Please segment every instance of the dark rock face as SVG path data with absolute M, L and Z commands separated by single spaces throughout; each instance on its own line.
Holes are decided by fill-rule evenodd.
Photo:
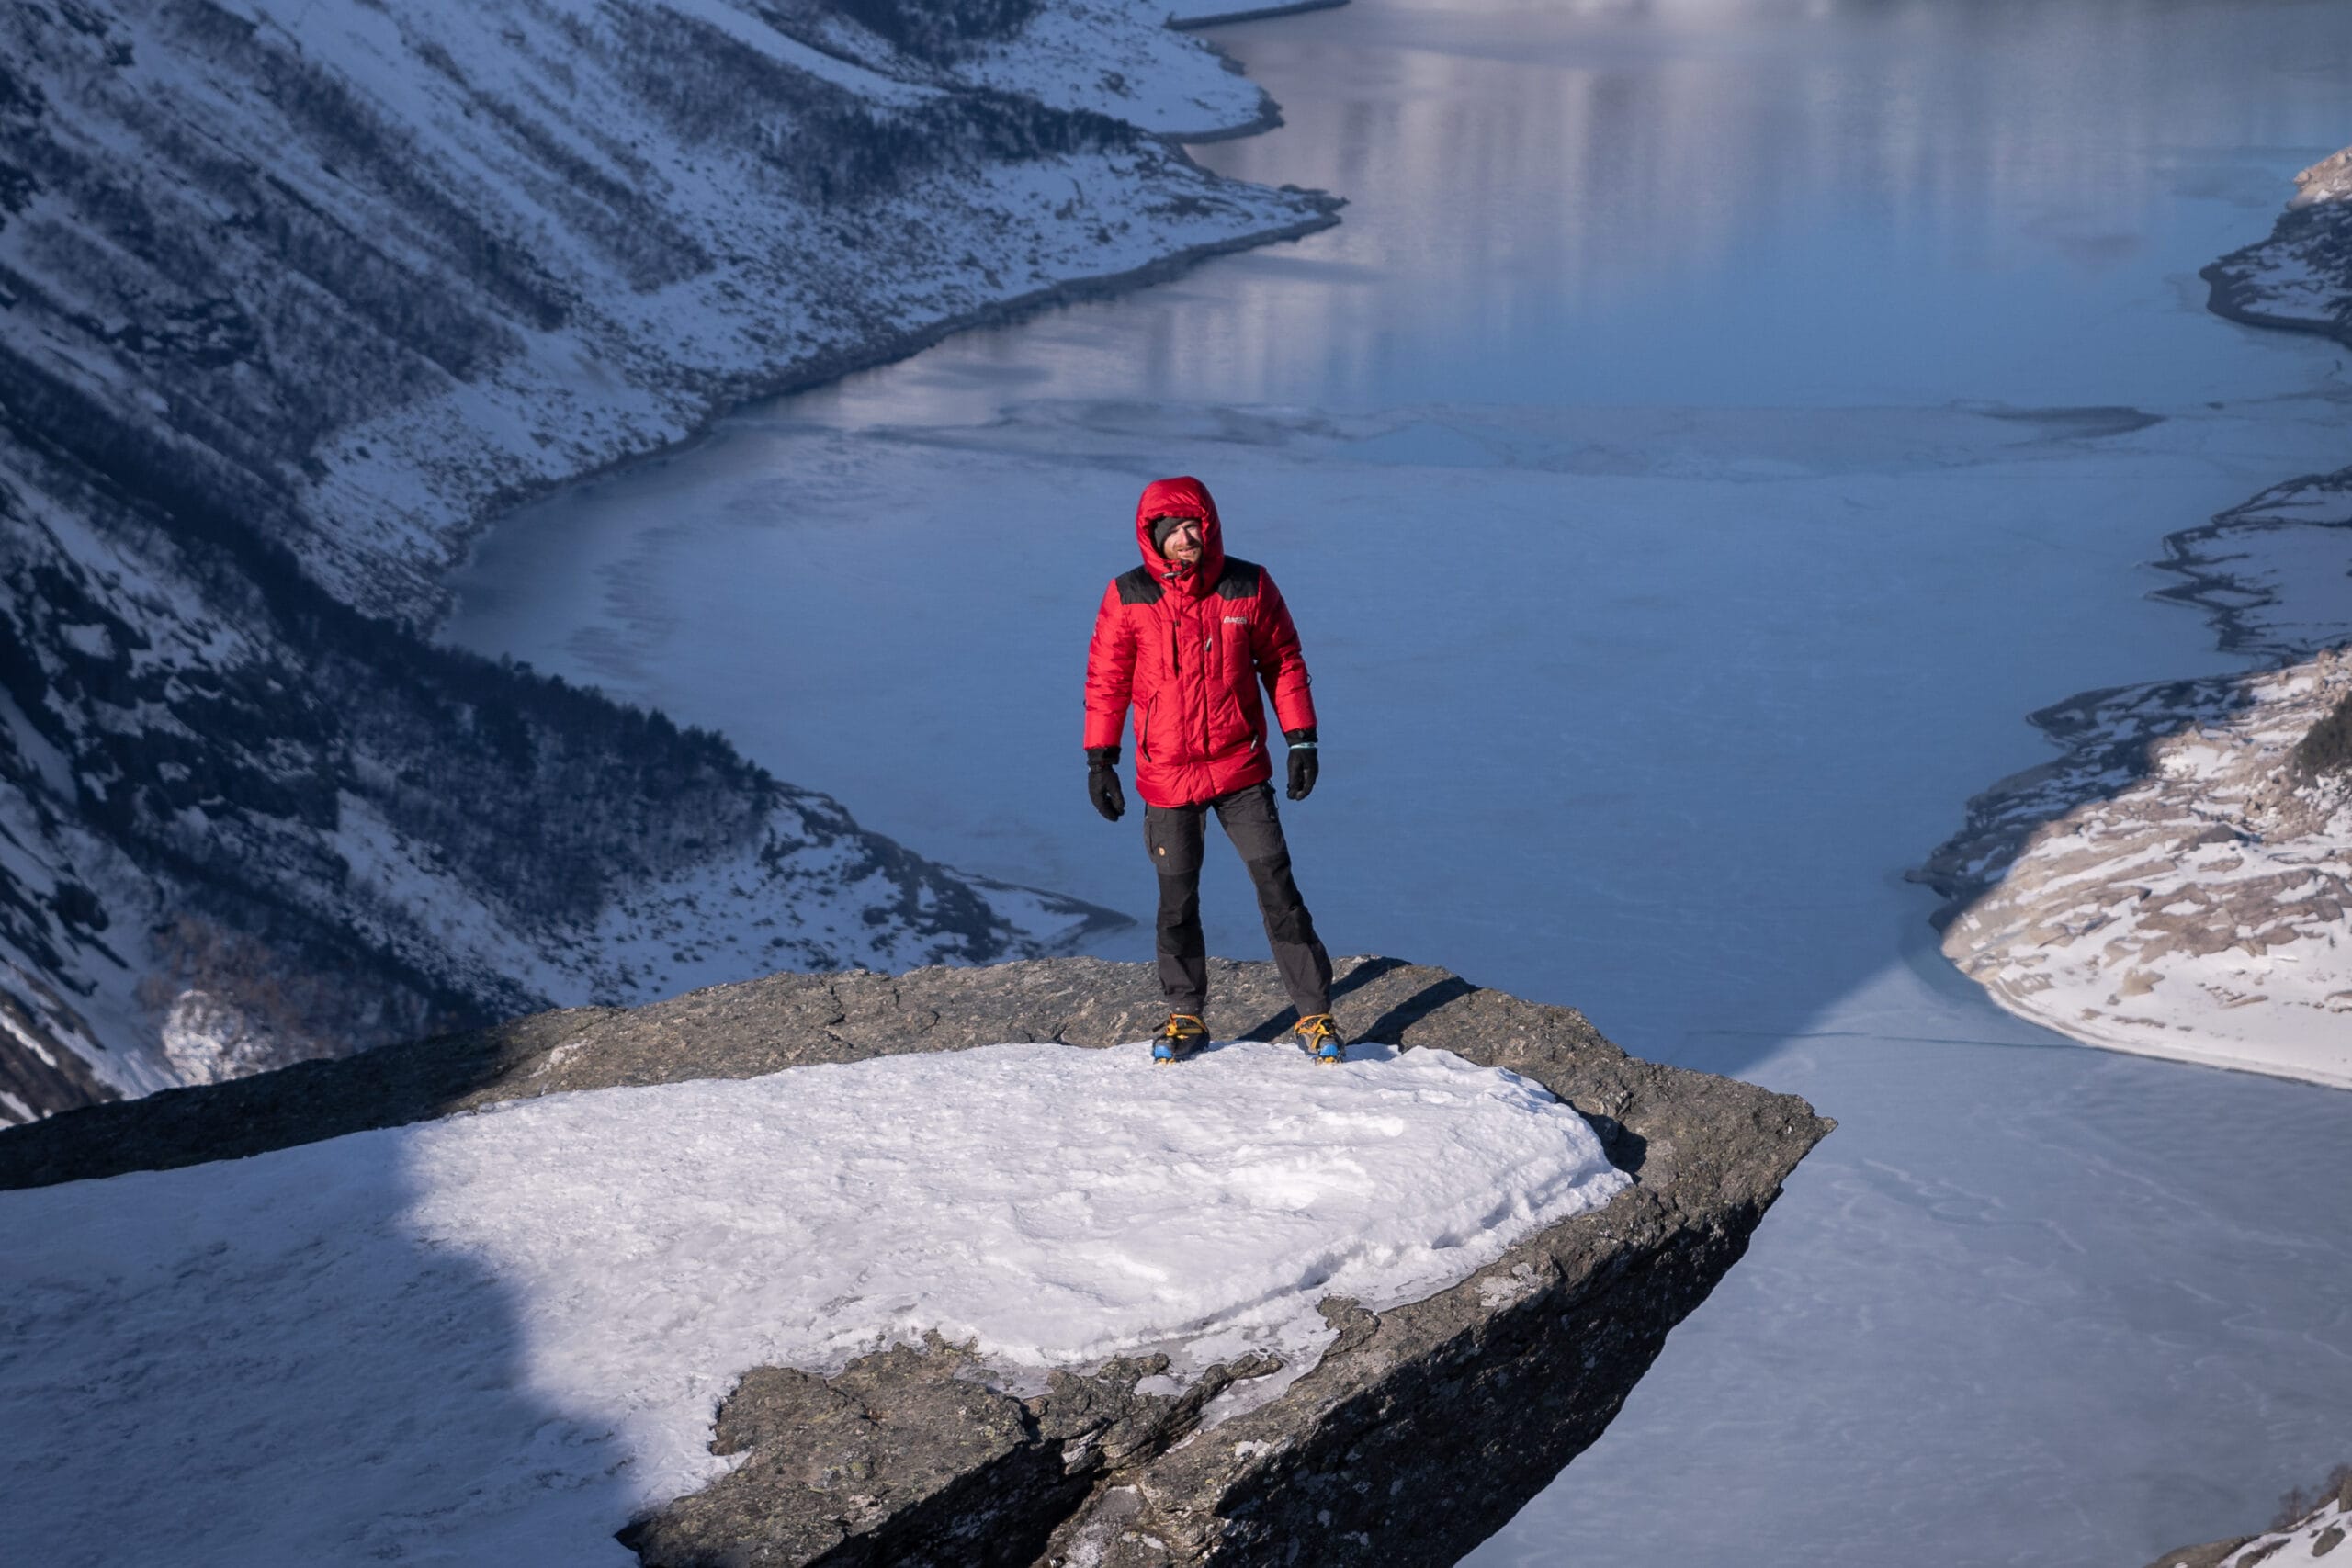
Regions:
M 1204 1403 L 1271 1367 L 1227 1365 L 1178 1393 L 1142 1388 L 1162 1363 L 1123 1359 L 1023 1398 L 991 1385 L 989 1370 L 943 1343 L 868 1356 L 831 1379 L 776 1367 L 750 1372 L 720 1411 L 715 1448 L 750 1457 L 727 1479 L 633 1524 L 623 1538 L 653 1565 L 829 1563 L 1175 1565 L 1205 1562 L 1374 1564 L 1450 1563 L 1497 1529 L 1602 1431 L 1670 1332 L 1736 1262 L 1791 1169 L 1833 1125 L 1796 1098 L 1627 1056 L 1573 1010 L 1535 1004 L 1432 969 L 1371 956 L 1341 963 L 1334 1009 L 1351 1039 L 1442 1049 L 1538 1080 L 1587 1116 L 1634 1185 L 1603 1208 L 1531 1236 L 1452 1290 L 1378 1315 L 1341 1299 L 1322 1305 L 1339 1337 L 1316 1367 L 1272 1399 L 1203 1430 Z M 0 1134 L 0 1187 L 21 1187 L 224 1158 L 560 1090 L 763 1074 L 792 1066 L 1025 1040 L 1100 1046 L 1142 1037 L 1163 1011 L 1149 966 L 1068 959 L 883 975 L 779 975 L 632 1010 L 574 1009 L 481 1031 L 83 1111 Z M 1211 1030 L 1221 1038 L 1269 1037 L 1293 1021 L 1271 964 L 1214 964 Z
M 1178 1395 L 1138 1393 L 1137 1383 L 1168 1369 L 1167 1357 L 1116 1359 L 1088 1377 L 1056 1371 L 1045 1396 L 1024 1401 L 986 1386 L 986 1369 L 936 1338 L 922 1352 L 903 1346 L 860 1359 L 831 1380 L 781 1367 L 750 1372 L 721 1408 L 712 1451 L 752 1455 L 741 1470 L 622 1532 L 621 1539 L 650 1563 L 706 1564 L 757 1562 L 1026 1564 L 1046 1552 L 1053 1526 L 1084 1500 L 1102 1473 L 1158 1451 L 1193 1429 L 1203 1406 L 1243 1374 L 1275 1371 L 1272 1364 L 1217 1368 Z
M 48 1034 L 39 1015 L 4 989 L 0 991 L 0 1030 L 8 1039 L 10 1048 L 0 1050 L 0 1093 L 28 1107 L 43 1108 L 99 1103 L 119 1098 L 118 1092 L 97 1077 L 77 1054 Z M 19 982 L 55 1007 L 63 1005 L 52 990 L 33 977 Z M 22 897 L 18 889 L 0 885 L 0 904 Z

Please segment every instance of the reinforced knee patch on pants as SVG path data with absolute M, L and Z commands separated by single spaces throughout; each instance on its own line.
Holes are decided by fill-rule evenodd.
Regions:
M 1245 863 L 1256 890 L 1269 937 L 1277 942 L 1310 943 L 1316 940 L 1312 920 L 1295 884 L 1287 852 L 1268 859 Z
M 1161 952 L 1193 956 L 1204 952 L 1204 937 L 1199 919 L 1199 901 L 1197 878 L 1166 875 L 1160 879 L 1159 905 L 1156 922 Z
M 1302 906 L 1294 906 L 1282 911 L 1266 913 L 1265 921 L 1269 936 L 1273 942 L 1308 945 L 1314 943 L 1317 939 L 1309 912 Z

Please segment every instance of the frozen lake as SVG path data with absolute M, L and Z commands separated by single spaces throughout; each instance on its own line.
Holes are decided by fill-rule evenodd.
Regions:
M 1173 285 L 953 340 L 912 360 L 736 416 L 706 442 L 519 513 L 483 543 L 448 634 L 728 732 L 748 753 L 932 857 L 1148 915 L 1151 887 L 1135 820 L 1104 825 L 1085 804 L 1078 744 L 1083 642 L 1104 579 L 1134 563 L 1131 507 L 1143 480 L 1192 471 L 1217 492 L 1233 551 L 1269 565 L 1298 615 L 1325 724 L 1323 784 L 1286 815 L 1303 887 L 1334 951 L 1392 953 L 1586 1012 L 1629 1049 L 1799 1091 L 1838 1120 L 1724 1289 L 1679 1331 L 1611 1431 L 1472 1562 L 1667 1565 L 2109 1564 L 2260 1525 L 2278 1492 L 2352 1456 L 2352 1100 L 2337 1091 L 2083 1050 L 2002 1014 L 1944 964 L 1905 872 L 1958 824 L 1968 795 L 2046 753 L 2021 716 L 2079 689 L 2231 668 L 2193 614 L 2147 600 L 2157 540 L 2281 479 L 2352 461 L 2339 351 L 2209 317 L 2197 267 L 2267 230 L 2294 171 L 2352 139 L 2352 6 L 2184 0 L 1909 4 L 1357 0 L 1348 7 L 1215 34 L 1284 106 L 1284 130 L 1197 151 L 1227 173 L 1335 189 L 1352 202 L 1338 230 L 1203 268 Z M 1204 911 L 1215 952 L 1263 953 L 1248 884 L 1213 852 Z M 1100 951 L 1147 957 L 1141 928 Z

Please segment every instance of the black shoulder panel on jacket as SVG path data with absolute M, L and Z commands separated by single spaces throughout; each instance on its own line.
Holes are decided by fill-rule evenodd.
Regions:
M 1253 597 L 1259 593 L 1261 570 L 1257 564 L 1227 557 L 1216 590 L 1219 597 L 1228 600 Z
M 1146 604 L 1157 603 L 1162 596 L 1163 587 L 1155 580 L 1147 567 L 1138 566 L 1114 580 L 1122 604 Z

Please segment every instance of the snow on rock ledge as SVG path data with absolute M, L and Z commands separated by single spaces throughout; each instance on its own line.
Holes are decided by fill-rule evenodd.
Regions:
M 102 1517 L 115 1561 L 201 1562 L 275 1539 L 296 1557 L 380 1551 L 459 1562 L 560 1540 L 565 1562 L 628 1561 L 617 1530 L 650 1562 L 1195 1562 L 1211 1554 L 1328 1562 L 1448 1562 L 1501 1523 L 1600 1430 L 1671 1328 L 1735 1260 L 1791 1168 L 1830 1126 L 1793 1098 L 1626 1058 L 1570 1010 L 1540 1007 L 1388 959 L 1344 963 L 1338 1011 L 1351 1034 L 1396 1043 L 1329 1072 L 1278 1046 L 1237 1043 L 1175 1069 L 1151 1069 L 1133 1045 L 1159 1010 L 1148 967 L 1071 959 L 884 976 L 777 976 L 633 1011 L 587 1010 L 84 1111 L 0 1134 L 0 1183 L 117 1178 L 0 1200 L 18 1273 L 10 1342 L 37 1345 L 5 1378 L 14 1495 L 42 1499 L 15 1538 L 70 1562 Z M 242 1438 L 236 1476 L 164 1458 L 138 1499 L 85 1506 L 74 1470 L 104 1485 L 102 1427 L 134 1421 L 156 1455 L 218 1455 L 230 1427 L 293 1409 L 276 1452 Z M 1217 965 L 1218 1035 L 1269 1035 L 1286 1020 L 1270 964 Z M 182 1483 L 205 1489 L 200 1522 L 173 1498 Z
M 1538 1229 L 1599 1206 L 1626 1186 L 1582 1118 L 1526 1080 L 1442 1052 L 1377 1049 L 1334 1073 L 1278 1044 L 1238 1043 L 1208 1053 L 1182 1073 L 1153 1069 L 1147 1046 L 1008 1045 L 788 1068 L 763 1078 L 585 1090 L 220 1163 L 20 1195 L 0 1208 L 0 1242 L 21 1280 L 19 1311 L 69 1319 L 0 1388 L 48 1445 L 96 1453 L 109 1430 L 134 1427 L 160 1448 L 206 1451 L 221 1430 L 247 1429 L 219 1545 L 270 1560 L 325 1562 L 345 1550 L 445 1552 L 481 1563 L 523 1512 L 546 1557 L 578 1563 L 620 1555 L 611 1538 L 631 1514 L 713 1483 L 734 1468 L 707 1450 L 716 1403 L 749 1369 L 772 1364 L 838 1373 L 854 1355 L 938 1334 L 1016 1378 L 1161 1351 L 1187 1384 L 1211 1366 L 1271 1354 L 1295 1378 L 1337 1337 L 1314 1306 L 1327 1293 L 1385 1310 L 1436 1293 Z M 183 1499 L 158 1492 L 148 1518 L 105 1503 L 94 1489 L 45 1488 L 59 1536 L 103 1516 L 116 1551 L 204 1544 Z M 413 1374 L 417 1349 L 403 1325 L 421 1315 L 441 1325 L 439 1441 L 426 1453 L 402 1443 L 401 1401 L 346 1402 L 354 1385 L 390 1386 Z M 498 1416 L 520 1403 L 542 1404 L 561 1426 L 543 1442 L 514 1443 Z M 173 1323 L 172 1375 L 159 1379 L 146 1324 Z M 271 1416 L 289 1404 L 324 1417 L 334 1435 Z M 348 1484 L 360 1453 L 381 1453 L 367 1492 Z M 411 1532 L 384 1518 L 386 1500 L 432 1525 Z

